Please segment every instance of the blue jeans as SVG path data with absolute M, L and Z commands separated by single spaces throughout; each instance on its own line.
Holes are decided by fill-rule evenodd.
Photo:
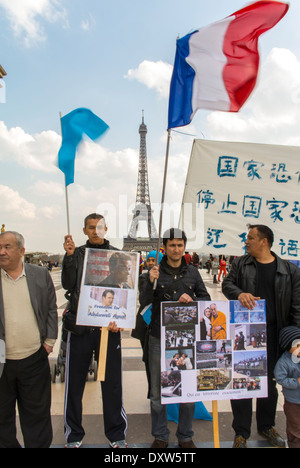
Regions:
M 156 439 L 168 442 L 170 433 L 168 428 L 167 411 L 166 405 L 161 405 L 161 352 L 160 339 L 154 337 L 150 335 L 149 338 L 149 365 L 151 386 L 150 391 L 151 412 L 152 422 L 152 436 Z M 176 435 L 179 441 L 188 441 L 192 440 L 194 434 L 192 429 L 192 425 L 195 408 L 195 403 L 187 403 L 179 405 L 179 421 Z

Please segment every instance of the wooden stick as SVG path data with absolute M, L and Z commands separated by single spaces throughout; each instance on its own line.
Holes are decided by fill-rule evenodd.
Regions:
M 101 336 L 98 364 L 97 381 L 104 382 L 105 380 L 106 367 L 107 357 L 108 342 L 109 332 L 107 327 L 102 327 Z
M 218 402 L 216 401 L 212 401 L 213 417 L 213 423 L 214 443 L 214 448 L 220 448 L 219 426 L 218 411 Z

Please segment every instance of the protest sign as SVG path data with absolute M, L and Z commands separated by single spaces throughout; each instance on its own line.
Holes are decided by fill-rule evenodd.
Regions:
M 299 238 L 300 220 L 300 204 L 299 187 L 300 182 L 299 147 L 215 141 L 195 140 L 193 146 L 183 199 L 181 218 L 181 226 L 186 232 L 190 243 L 201 238 L 202 245 L 193 245 L 193 249 L 209 254 L 240 255 L 245 254 L 245 242 L 248 230 L 246 224 L 263 224 L 268 226 L 274 231 L 275 237 L 273 251 L 284 259 L 300 260 L 300 242 Z M 198 221 L 195 227 L 195 220 L 199 211 L 204 211 L 204 225 Z M 186 216 L 188 205 L 194 207 L 195 214 Z M 198 234 L 202 230 L 202 237 Z
M 116 322 L 118 328 L 134 328 L 135 324 L 138 281 L 139 265 L 139 254 L 135 253 L 127 253 L 119 251 L 92 249 L 86 249 L 80 295 L 77 318 L 77 324 L 80 325 L 94 327 L 107 327 L 110 322 Z
M 161 395 L 163 404 L 255 398 L 263 398 L 268 396 L 267 379 L 267 342 L 265 301 L 259 299 L 254 310 L 243 309 L 239 301 L 203 301 L 186 304 L 166 302 L 161 305 L 161 320 L 162 325 L 161 342 Z

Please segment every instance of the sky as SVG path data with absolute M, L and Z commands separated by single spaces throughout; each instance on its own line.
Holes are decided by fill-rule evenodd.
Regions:
M 76 159 L 75 183 L 68 187 L 71 233 L 77 246 L 84 243 L 83 220 L 87 214 L 100 210 L 108 216 L 108 237 L 116 247 L 121 247 L 129 229 L 136 195 L 139 148 L 139 130 L 143 109 L 148 130 L 147 145 L 150 190 L 156 224 L 160 205 L 167 136 L 168 97 L 177 39 L 201 27 L 226 17 L 247 4 L 244 0 L 153 0 L 149 2 L 113 0 L 9 0 L 0 0 L 0 63 L 7 73 L 0 94 L 0 224 L 5 224 L 7 229 L 21 232 L 25 237 L 27 250 L 54 253 L 63 253 L 63 240 L 67 230 L 64 177 L 57 167 L 57 156 L 61 143 L 60 114 L 64 115 L 79 107 L 89 108 L 109 125 L 110 131 L 97 143 L 86 139 L 79 148 Z M 300 146 L 300 4 L 299 0 L 290 0 L 290 10 L 280 24 L 260 37 L 261 66 L 256 89 L 238 114 L 204 111 L 198 111 L 191 125 L 180 130 L 186 134 L 172 132 L 166 194 L 166 202 L 171 209 L 163 223 L 176 225 L 194 138 L 227 141 L 237 141 Z

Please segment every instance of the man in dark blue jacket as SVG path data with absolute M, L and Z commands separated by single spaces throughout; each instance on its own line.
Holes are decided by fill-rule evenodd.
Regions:
M 163 242 L 165 255 L 160 264 L 151 269 L 140 296 L 141 307 L 152 303 L 152 318 L 149 330 L 149 344 L 148 353 L 151 387 L 150 393 L 152 426 L 152 434 L 155 439 L 151 448 L 164 448 L 168 446 L 169 435 L 166 406 L 161 404 L 161 368 L 160 363 L 161 355 L 160 338 L 161 334 L 160 313 L 161 302 L 173 302 L 188 303 L 200 300 L 210 300 L 210 296 L 207 291 L 198 270 L 193 265 L 188 265 L 183 257 L 187 241 L 185 233 L 181 230 L 172 228 L 163 235 Z M 193 436 L 192 423 L 194 415 L 195 404 L 180 404 L 179 423 L 177 431 L 179 446 L 183 448 L 196 448 L 192 440 Z M 157 279 L 157 284 L 154 290 L 154 284 Z

